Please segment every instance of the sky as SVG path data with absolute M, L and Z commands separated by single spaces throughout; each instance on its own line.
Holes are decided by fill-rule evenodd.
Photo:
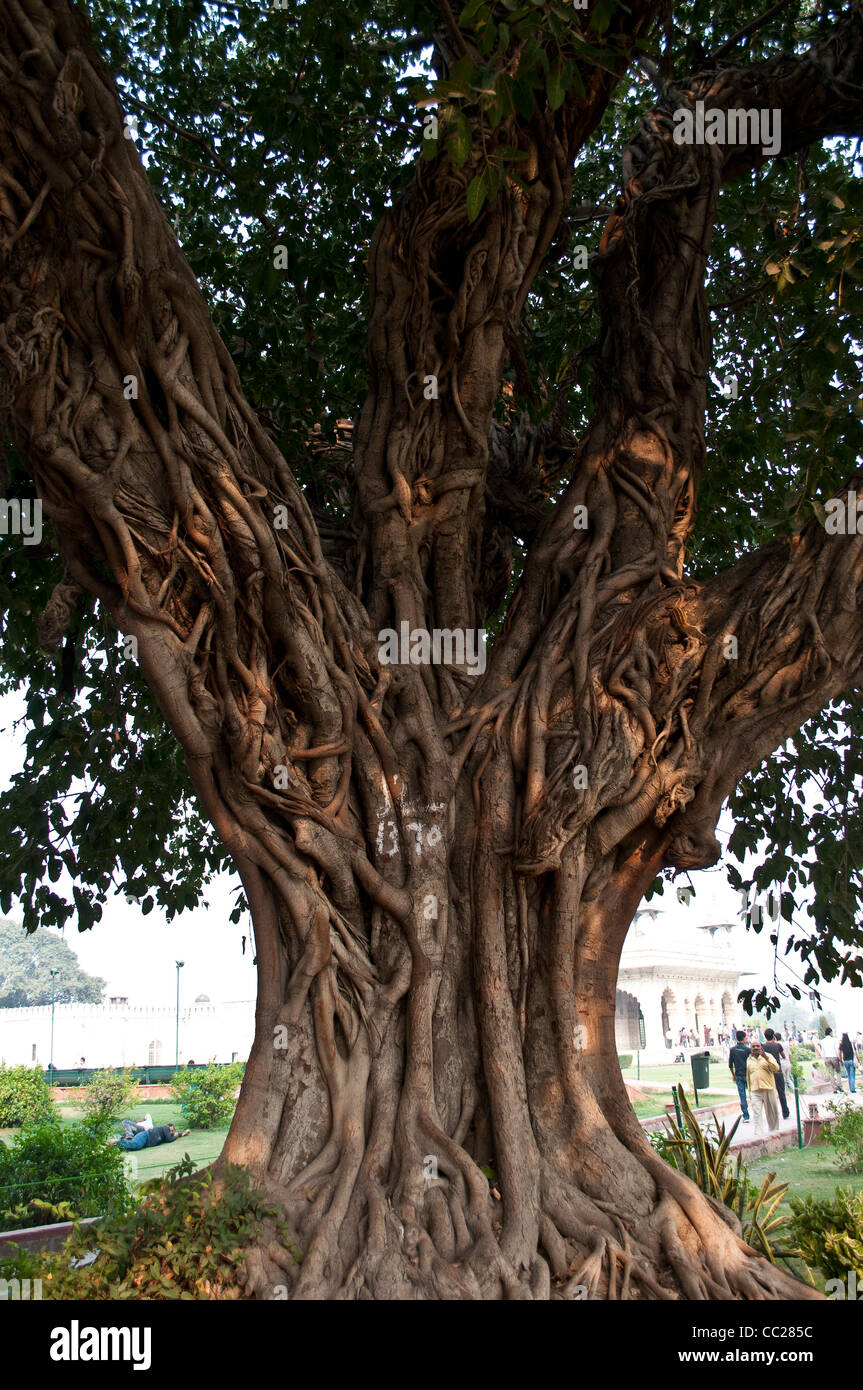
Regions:
M 102 921 L 83 934 L 70 925 L 62 935 L 87 972 L 106 979 L 106 996 L 127 996 L 131 1004 L 174 1005 L 176 998 L 177 976 L 176 961 L 181 960 L 181 1006 L 190 1004 L 203 993 L 214 1003 L 255 998 L 256 986 L 252 944 L 247 938 L 244 955 L 241 938 L 249 932 L 247 913 L 236 926 L 228 921 L 238 881 L 234 875 L 223 874 L 208 887 L 205 905 L 177 915 L 169 925 L 157 905 L 145 918 L 139 908 L 128 905 L 124 896 L 116 895 L 105 904 Z M 23 729 L 13 731 L 12 724 L 23 715 L 24 701 L 20 694 L 0 695 L 0 796 L 24 762 Z M 22 916 L 13 904 L 10 919 L 20 921 Z
M 106 903 L 102 921 L 85 934 L 68 927 L 64 935 L 86 971 L 106 979 L 106 995 L 128 996 L 130 1004 L 173 1005 L 176 997 L 178 959 L 185 962 L 180 972 L 181 1008 L 204 993 L 213 1003 L 255 999 L 255 977 L 252 943 L 247 938 L 243 954 L 242 937 L 249 932 L 247 913 L 237 926 L 229 922 L 237 879 L 224 873 L 207 888 L 205 905 L 178 915 L 169 925 L 157 906 L 146 917 L 119 894 Z M 695 892 L 688 905 L 678 902 L 676 885 L 664 884 L 662 899 L 652 898 L 652 907 L 661 901 L 670 921 L 691 920 L 696 923 L 733 922 L 740 920 L 741 898 L 728 884 L 723 860 L 713 868 L 678 877 L 680 887 L 691 883 Z M 0 695 L 0 796 L 24 761 L 23 731 L 11 727 L 23 715 L 24 701 L 20 694 Z M 760 934 L 745 931 L 741 923 L 737 947 L 741 970 L 750 973 L 740 987 L 773 986 L 774 954 L 766 927 Z M 822 986 L 822 1008 L 834 1013 L 839 1029 L 863 1027 L 863 991 L 832 983 Z M 799 956 L 790 957 L 795 976 L 782 961 L 780 940 L 779 982 L 800 982 Z M 725 812 L 716 833 L 724 846 L 733 827 L 729 813 Z M 21 920 L 13 905 L 11 919 Z

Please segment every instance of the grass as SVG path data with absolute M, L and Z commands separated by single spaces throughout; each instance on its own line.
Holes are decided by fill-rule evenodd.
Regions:
M 760 1185 L 768 1172 L 774 1172 L 778 1182 L 789 1182 L 789 1189 L 785 1199 L 777 1209 L 777 1214 L 791 1218 L 790 1198 L 810 1195 L 819 1200 L 833 1199 L 837 1186 L 855 1192 L 863 1191 L 863 1175 L 843 1172 L 836 1166 L 833 1149 L 828 1145 L 788 1149 L 756 1160 L 747 1165 L 748 1180 L 754 1185 Z M 791 1272 L 808 1284 L 802 1260 L 788 1261 Z M 812 1267 L 811 1272 L 815 1286 L 824 1293 L 826 1277 L 820 1269 Z
M 771 1171 L 776 1172 L 778 1181 L 790 1183 L 788 1196 L 802 1196 L 811 1195 L 819 1199 L 832 1198 L 837 1186 L 857 1192 L 863 1190 L 863 1175 L 843 1172 L 836 1165 L 833 1150 L 829 1145 L 799 1149 L 795 1148 L 786 1150 L 757 1159 L 747 1166 L 751 1182 L 760 1184 L 766 1174 Z
M 227 1127 L 209 1130 L 194 1130 L 186 1137 L 170 1144 L 128 1153 L 124 1157 L 134 1185 L 161 1175 L 181 1161 L 186 1152 L 199 1168 L 211 1163 L 221 1152 L 228 1131 Z M 185 1128 L 180 1105 L 175 1102 L 163 1102 L 158 1105 L 146 1102 L 128 1109 L 125 1116 L 133 1120 L 140 1120 L 149 1110 L 156 1124 L 174 1124 L 179 1133 Z
M 125 1154 L 125 1158 L 132 1182 L 135 1186 L 149 1179 L 159 1176 L 179 1163 L 186 1153 L 201 1168 L 212 1162 L 221 1152 L 228 1130 L 224 1127 L 210 1130 L 194 1130 L 187 1136 L 172 1143 Z M 124 1119 L 141 1120 L 147 1112 L 151 1113 L 155 1124 L 174 1124 L 179 1133 L 184 1127 L 180 1105 L 172 1100 L 153 1100 L 130 1106 L 124 1113 Z M 83 1115 L 82 1109 L 69 1104 L 58 1105 L 62 1124 L 69 1124 Z M 0 1130 L 0 1140 L 9 1141 L 15 1133 L 14 1129 Z
M 641 1067 L 641 1081 L 660 1082 L 667 1084 L 669 1091 L 672 1085 L 683 1083 L 689 1091 L 691 1087 L 692 1073 L 689 1063 L 684 1064 L 672 1064 L 660 1066 Z M 710 1064 L 710 1077 L 713 1084 L 736 1090 L 726 1061 Z M 626 1080 L 639 1084 L 635 1064 L 621 1072 Z
M 638 1118 L 663 1117 L 666 1113 L 665 1104 L 673 1104 L 670 1083 L 668 1093 L 657 1094 L 644 1101 L 633 1102 L 633 1107 Z M 713 1092 L 699 1093 L 698 1100 L 698 1108 L 720 1105 L 733 1097 Z M 694 1106 L 694 1095 L 689 1087 L 686 1091 L 686 1097 L 690 1104 Z

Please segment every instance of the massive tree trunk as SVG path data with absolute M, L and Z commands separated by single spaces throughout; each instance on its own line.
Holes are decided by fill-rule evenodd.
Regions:
M 496 137 L 527 152 L 527 176 L 468 224 L 463 196 L 480 154 L 459 171 L 442 155 L 419 167 L 414 188 L 378 228 L 371 251 L 370 387 L 353 448 L 364 540 L 352 591 L 327 561 L 303 493 L 249 404 L 124 128 L 116 93 L 81 17 L 62 0 L 0 0 L 0 394 L 67 565 L 45 625 L 56 635 L 79 589 L 94 595 L 129 636 L 166 721 L 183 745 L 194 790 L 239 870 L 252 912 L 259 973 L 256 1038 L 223 1159 L 245 1164 L 281 1205 L 305 1258 L 299 1267 L 271 1230 L 247 1256 L 249 1296 L 377 1298 L 615 1297 L 807 1297 L 811 1292 L 747 1248 L 735 1218 L 653 1155 L 628 1103 L 615 1056 L 614 1005 L 618 959 L 636 904 L 659 870 L 715 863 L 718 810 L 737 779 L 829 699 L 861 680 L 863 539 L 829 537 L 813 524 L 793 544 L 766 548 L 706 585 L 686 578 L 685 549 L 695 516 L 710 345 L 702 279 L 719 185 L 763 157 L 751 147 L 675 145 L 669 113 L 691 103 L 782 109 L 784 154 L 831 133 L 863 133 L 863 27 L 856 11 L 809 55 L 703 74 L 662 97 L 623 156 L 624 185 L 595 264 L 601 314 L 593 424 L 566 459 L 567 490 L 534 532 L 525 571 L 485 670 L 381 662 L 378 629 L 478 629 L 501 598 L 484 567 L 493 408 L 526 294 L 565 213 L 576 150 L 600 119 L 616 79 L 608 69 L 584 69 L 584 95 L 504 124 Z M 659 7 L 634 0 L 619 38 L 618 74 Z M 438 377 L 438 398 L 425 399 L 426 376 Z

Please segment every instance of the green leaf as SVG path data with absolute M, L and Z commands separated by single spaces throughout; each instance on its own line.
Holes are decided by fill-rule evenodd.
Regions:
M 472 26 L 475 20 L 480 14 L 484 10 L 488 8 L 488 0 L 468 0 L 468 4 L 464 7 L 459 16 L 458 20 L 459 28 L 466 29 Z
M 446 144 L 451 157 L 458 168 L 463 167 L 469 157 L 472 145 L 472 132 L 469 120 L 460 112 L 456 118 L 455 127 L 448 134 Z
M 468 186 L 466 196 L 468 222 L 473 223 L 479 215 L 485 201 L 486 193 L 484 174 L 477 174 Z
M 559 59 L 550 72 L 546 84 L 546 91 L 549 104 L 552 110 L 558 110 L 565 100 L 566 88 L 564 83 L 563 64 Z

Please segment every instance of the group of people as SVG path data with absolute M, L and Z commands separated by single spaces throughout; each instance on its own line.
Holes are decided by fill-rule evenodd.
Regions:
M 830 1074 L 840 1080 L 843 1069 L 849 1084 L 849 1091 L 853 1094 L 857 1091 L 855 1078 L 856 1066 L 861 1060 L 861 1046 L 859 1041 L 852 1041 L 848 1033 L 844 1032 L 838 1042 L 833 1033 L 832 1029 L 828 1028 L 824 1036 L 816 1045 L 816 1052 L 825 1063 Z M 841 1089 L 838 1084 L 833 1089 Z
M 768 1028 L 765 1032 L 764 1043 L 755 1038 L 748 1044 L 745 1030 L 737 1029 L 736 1040 L 729 1053 L 729 1068 L 737 1086 L 744 1123 L 753 1120 L 755 1136 L 761 1134 L 765 1119 L 770 1132 L 779 1129 L 779 1108 L 784 1119 L 791 1115 L 787 1104 L 786 1083 L 790 1085 L 790 1062 L 785 1052 L 781 1035 Z
M 722 1047 L 729 1044 L 733 1041 L 733 1030 L 723 1024 L 718 1026 L 715 1031 L 706 1025 L 697 1031 L 686 1027 L 681 1027 L 678 1036 L 678 1046 L 683 1054 L 682 1059 L 680 1052 L 675 1060 L 685 1060 L 685 1049 L 693 1050 L 697 1048 L 717 1046 Z M 665 1031 L 666 1044 L 670 1049 L 673 1045 L 673 1035 L 670 1028 Z
M 756 1137 L 761 1134 L 765 1120 L 770 1132 L 778 1130 L 780 1110 L 783 1118 L 789 1118 L 790 1113 L 787 1102 L 787 1089 L 791 1084 L 790 1061 L 786 1054 L 781 1033 L 766 1028 L 763 1042 L 756 1037 L 747 1038 L 746 1030 L 737 1029 L 735 1043 L 729 1050 L 729 1068 L 737 1086 L 744 1123 L 752 1120 Z M 848 1080 L 850 1093 L 854 1094 L 856 1066 L 860 1061 L 859 1048 L 846 1031 L 837 1042 L 830 1028 L 816 1045 L 816 1050 L 836 1079 L 835 1090 L 842 1090 L 839 1081 L 843 1067 Z

